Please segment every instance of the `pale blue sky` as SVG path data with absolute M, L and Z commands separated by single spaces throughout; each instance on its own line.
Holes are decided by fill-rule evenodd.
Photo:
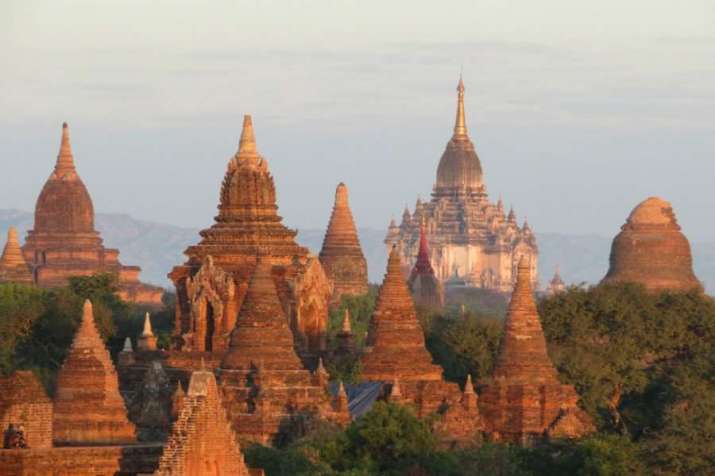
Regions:
M 468 127 L 482 161 L 489 193 L 514 205 L 520 220 L 527 216 L 535 230 L 615 235 L 633 205 L 652 194 L 671 200 L 685 231 L 693 239 L 714 238 L 715 118 L 715 4 L 712 0 L 664 1 L 466 1 L 462 2 L 310 1 L 0 1 L 0 171 L 0 208 L 31 209 L 56 157 L 62 120 L 70 123 L 76 162 L 99 212 L 125 212 L 139 218 L 191 226 L 211 224 L 227 159 L 235 152 L 243 113 L 252 113 L 259 147 L 276 178 L 280 211 L 289 225 L 301 228 L 325 227 L 337 182 L 346 181 L 358 226 L 382 228 L 419 194 L 429 196 L 438 160 L 451 133 L 455 103 L 455 88 L 460 69 L 464 70 Z

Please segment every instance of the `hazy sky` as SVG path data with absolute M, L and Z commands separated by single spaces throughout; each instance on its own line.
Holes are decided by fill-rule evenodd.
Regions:
M 419 194 L 428 198 L 439 158 L 452 131 L 458 73 L 464 69 L 468 129 L 480 155 L 490 196 L 514 205 L 520 221 L 526 216 L 535 230 L 614 235 L 634 205 L 651 194 L 670 199 L 686 233 L 693 239 L 715 238 L 715 4 L 714 0 L 522 1 L 199 1 L 117 0 L 59 1 L 1 0 L 0 15 L 0 208 L 31 209 L 57 155 L 62 120 L 70 123 L 75 160 L 99 212 L 125 212 L 139 218 L 191 226 L 211 224 L 226 163 L 237 147 L 243 113 L 253 114 L 259 151 L 267 158 L 277 186 L 280 211 L 289 225 L 304 229 L 326 226 L 336 183 L 344 180 L 350 188 L 353 211 L 359 226 L 382 228 Z

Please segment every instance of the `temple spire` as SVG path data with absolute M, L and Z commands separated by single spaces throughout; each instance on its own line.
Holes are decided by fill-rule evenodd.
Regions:
M 256 141 L 253 128 L 251 115 L 244 115 L 243 124 L 239 145 L 238 158 L 254 157 L 258 156 L 257 155 Z
M 17 229 L 12 225 L 8 230 L 6 243 L 2 254 L 0 257 L 0 266 L 11 266 L 26 265 L 24 258 L 23 258 L 17 235 Z
M 348 308 L 346 308 L 344 314 L 344 316 L 342 324 L 342 332 L 345 334 L 351 334 L 352 332 L 350 318 L 350 313 Z
M 62 126 L 62 132 L 61 143 L 56 165 L 55 170 L 56 173 L 61 174 L 75 171 L 75 169 L 69 134 L 69 126 L 65 121 Z
M 146 312 L 145 317 L 143 329 L 142 336 L 154 336 L 153 332 L 149 314 L 150 313 Z
M 466 136 L 467 134 L 464 105 L 464 92 L 465 90 L 463 80 L 461 74 L 457 88 L 458 94 L 457 110 L 454 131 L 454 137 Z

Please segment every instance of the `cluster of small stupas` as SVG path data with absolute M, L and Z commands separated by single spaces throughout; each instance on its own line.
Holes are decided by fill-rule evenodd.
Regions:
M 639 204 L 633 209 L 618 235 L 614 238 L 611 249 L 609 271 L 601 282 L 606 283 L 620 283 L 629 282 L 642 284 L 649 291 L 673 290 L 678 291 L 703 290 L 702 285 L 693 272 L 691 251 L 689 243 L 678 224 L 671 203 L 658 197 L 650 197 Z
M 105 248 L 101 237 L 94 227 L 94 208 L 89 192 L 77 172 L 71 147 L 67 123 L 63 124 L 61 144 L 55 167 L 37 199 L 33 229 L 28 232 L 21 256 L 19 253 L 16 232 L 11 228 L 0 265 L 0 282 L 18 282 L 48 288 L 66 285 L 68 278 L 75 276 L 84 276 L 100 273 L 112 273 L 118 276 L 119 296 L 125 300 L 152 305 L 161 305 L 162 288 L 145 284 L 139 281 L 140 268 L 136 266 L 124 266 L 118 260 L 118 250 Z
M 184 251 L 188 258 L 185 264 L 176 266 L 168 276 L 175 284 L 177 296 L 175 342 L 178 350 L 207 352 L 225 352 L 252 274 L 259 254 L 264 254 L 272 266 L 271 271 L 283 309 L 289 317 L 301 355 L 314 362 L 325 347 L 329 298 L 334 290 L 318 259 L 295 241 L 296 231 L 286 228 L 277 212 L 275 185 L 265 158 L 258 154 L 251 117 L 245 116 L 238 151 L 230 160 L 221 189 L 219 211 L 212 226 L 200 232 L 201 241 Z
M 388 250 L 396 244 L 401 252 L 404 270 L 407 274 L 415 263 L 420 244 L 420 226 L 424 223 L 430 254 L 430 260 L 436 275 L 443 284 L 475 287 L 510 293 L 515 281 L 517 264 L 520 256 L 531 256 L 532 280 L 537 283 L 536 269 L 538 252 L 535 236 L 526 221 L 519 227 L 513 208 L 506 216 L 501 199 L 495 204 L 489 201 L 483 178 L 481 163 L 467 132 L 464 105 L 464 85 L 460 77 L 457 90 L 458 96 L 456 120 L 453 133 L 440 160 L 431 200 L 423 203 L 419 198 L 412 213 L 406 208 L 399 226 L 392 220 L 385 240 Z
M 175 401 L 168 440 L 160 438 L 138 441 L 136 425 L 130 420 L 124 399 L 119 389 L 118 377 L 108 351 L 96 327 L 91 302 L 85 301 L 81 322 L 58 376 L 54 398 L 50 399 L 36 377 L 30 371 L 18 371 L 6 378 L 0 378 L 0 420 L 7 445 L 9 435 L 22 434 L 22 446 L 10 446 L 0 449 L 0 475 L 26 475 L 85 476 L 127 474 L 149 474 L 182 476 L 225 475 L 263 475 L 261 470 L 249 470 L 245 465 L 236 433 L 226 415 L 213 373 L 208 371 L 196 372 L 191 375 L 187 394 Z M 161 374 L 161 365 L 156 361 L 151 372 Z M 151 417 L 161 413 L 155 408 Z M 177 395 L 183 391 L 179 383 Z
M 348 190 L 344 183 L 340 183 L 336 190 L 334 205 L 319 257 L 326 274 L 333 284 L 333 294 L 330 301 L 334 304 L 338 304 L 342 295 L 360 295 L 368 292 L 367 263 L 361 248 L 357 232 L 348 201 Z

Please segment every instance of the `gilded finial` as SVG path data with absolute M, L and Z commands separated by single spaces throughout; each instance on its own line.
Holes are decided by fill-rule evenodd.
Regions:
M 465 115 L 464 104 L 464 93 L 465 89 L 461 73 L 459 81 L 457 88 L 458 94 L 458 100 L 456 117 L 454 131 L 454 137 L 466 136 L 467 134 Z

